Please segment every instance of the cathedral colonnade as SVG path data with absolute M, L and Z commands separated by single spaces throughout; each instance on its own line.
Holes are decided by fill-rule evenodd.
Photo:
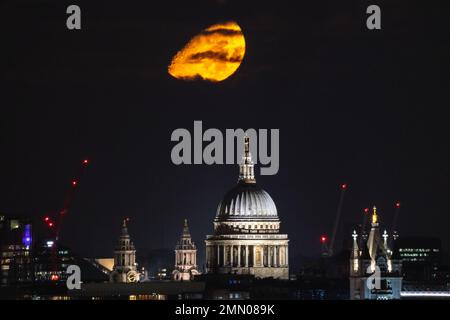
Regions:
M 224 243 L 222 244 L 206 244 L 206 253 L 207 269 L 213 269 L 220 267 L 245 268 L 250 267 L 273 267 L 277 268 L 284 267 L 288 267 L 288 243 L 276 244 L 233 244 Z

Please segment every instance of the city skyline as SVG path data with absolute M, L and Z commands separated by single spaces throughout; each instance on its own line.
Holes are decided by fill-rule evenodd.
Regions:
M 450 255 L 450 156 L 447 100 L 450 81 L 448 75 L 450 50 L 445 15 L 438 7 L 402 0 L 394 4 L 383 1 L 378 5 L 383 9 L 382 30 L 368 30 L 366 25 L 368 1 L 332 1 L 303 3 L 302 10 L 294 10 L 284 2 L 222 0 L 155 4 L 139 0 L 131 6 L 112 2 L 106 5 L 82 0 L 78 3 L 83 13 L 81 30 L 67 30 L 67 4 L 41 0 L 7 4 L 5 22 L 10 31 L 5 36 L 7 63 L 0 81 L 3 90 L 0 123 L 0 215 L 19 216 L 32 221 L 34 233 L 46 236 L 50 222 L 58 226 L 56 234 L 60 242 L 82 257 L 105 258 L 113 256 L 122 221 L 127 218 L 138 261 L 146 259 L 149 252 L 161 249 L 173 250 L 180 237 L 180 227 L 186 218 L 189 222 L 190 235 L 197 248 L 196 265 L 202 270 L 206 262 L 204 238 L 212 232 L 218 205 L 228 191 L 236 185 L 238 164 L 174 164 L 172 152 L 177 143 L 171 136 L 178 129 L 186 129 L 192 136 L 193 156 L 195 149 L 195 126 L 200 120 L 204 130 L 215 129 L 224 136 L 227 129 L 276 130 L 278 150 L 272 176 L 260 174 L 261 164 L 255 166 L 258 185 L 271 195 L 280 219 L 280 233 L 289 235 L 289 270 L 303 259 L 322 256 L 322 238 L 332 240 L 335 254 L 351 247 L 353 229 L 363 221 L 365 208 L 376 206 L 384 227 L 390 234 L 395 213 L 399 212 L 396 228 L 400 237 L 434 237 L 442 240 L 442 253 Z M 229 68 L 223 75 L 213 72 L 202 63 L 204 57 Z M 236 36 L 238 40 L 233 48 L 240 53 L 233 59 L 227 58 L 223 43 Z M 204 36 L 222 44 L 220 54 L 211 54 L 212 47 L 200 47 Z M 58 215 L 64 211 L 64 223 L 60 225 Z M 186 65 L 193 63 L 198 69 L 186 70 Z M 334 227 L 337 214 L 341 223 Z M 200 151 L 209 143 L 203 142 Z

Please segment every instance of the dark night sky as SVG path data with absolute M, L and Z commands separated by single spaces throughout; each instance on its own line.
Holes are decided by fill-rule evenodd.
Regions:
M 227 190 L 234 186 L 238 172 L 237 166 L 174 166 L 170 160 L 170 133 L 177 128 L 187 128 L 192 132 L 193 120 L 202 120 L 205 128 L 280 128 L 280 172 L 274 176 L 258 176 L 257 180 L 276 201 L 284 232 L 289 234 L 292 255 L 314 255 L 320 252 L 319 236 L 331 230 L 338 200 L 340 182 L 349 183 L 342 224 L 359 221 L 362 208 L 377 204 L 382 222 L 391 222 L 394 201 L 400 199 L 403 205 L 399 222 L 401 235 L 429 235 L 441 237 L 447 249 L 450 242 L 450 169 L 449 88 L 450 44 L 448 30 L 448 14 L 438 4 L 421 1 L 376 1 L 382 8 L 382 31 L 370 32 L 365 27 L 365 9 L 372 1 L 309 1 L 294 7 L 285 2 L 241 1 L 172 1 L 157 5 L 150 1 L 2 1 L 3 28 L 2 50 L 6 55 L 1 71 L 0 164 L 0 212 L 30 216 L 38 221 L 46 213 L 60 209 L 69 182 L 77 171 L 78 162 L 87 155 L 93 161 L 81 184 L 72 208 L 64 223 L 62 239 L 78 253 L 88 256 L 110 256 L 117 239 L 121 220 L 125 215 L 132 219 L 130 229 L 139 254 L 163 246 L 172 248 L 181 232 L 183 218 L 188 218 L 193 236 L 203 256 L 203 239 L 211 231 L 217 205 Z M 246 56 L 237 73 L 222 83 L 186 82 L 173 79 L 166 73 L 171 57 L 194 35 L 209 25 L 229 19 L 237 21 L 242 28 L 247 42 Z M 74 2 L 82 8 L 82 31 L 67 31 L 65 8 Z M 338 240 L 342 241 L 344 235 L 342 226 Z

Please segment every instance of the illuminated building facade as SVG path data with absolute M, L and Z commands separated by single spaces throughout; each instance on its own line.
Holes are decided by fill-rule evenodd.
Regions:
M 184 222 L 183 231 L 181 237 L 176 246 L 175 253 L 175 269 L 173 272 L 173 279 L 178 281 L 185 280 L 192 280 L 193 276 L 199 274 L 197 267 L 197 250 L 195 245 L 192 241 L 188 225 L 186 218 Z
M 68 248 L 62 246 L 53 238 L 51 239 L 46 239 L 38 242 L 35 248 L 34 261 L 34 271 L 36 283 L 42 284 L 51 282 L 65 284 L 67 279 L 67 275 L 66 270 L 69 265 L 74 264 L 73 258 Z
M 81 271 L 81 282 L 104 282 L 109 280 L 109 273 L 99 264 L 93 259 L 82 258 L 75 253 L 68 247 L 53 239 L 44 239 L 36 242 L 33 251 L 33 259 L 34 281 L 41 289 L 50 286 L 53 288 L 60 287 L 59 292 L 62 294 L 67 290 L 66 283 L 68 277 L 67 268 L 71 265 L 76 265 L 80 267 Z
M 0 214 L 0 286 L 17 285 L 31 283 L 33 280 L 32 253 L 32 227 L 31 222 L 25 219 L 8 217 Z
M 442 261 L 441 242 L 439 238 L 425 237 L 400 237 L 395 243 L 394 252 L 395 256 L 402 261 L 402 273 L 405 281 L 434 281 L 438 280 L 439 270 Z
M 114 252 L 114 265 L 113 270 L 110 275 L 110 282 L 117 283 L 121 283 L 138 282 L 140 277 L 139 273 L 137 272 L 136 255 L 136 251 L 133 242 L 131 241 L 126 222 L 128 221 L 124 219 L 119 242 Z
M 214 222 L 214 234 L 206 237 L 206 273 L 225 274 L 251 274 L 258 278 L 264 278 L 271 277 L 281 279 L 289 279 L 288 248 L 288 236 L 280 233 L 280 222 L 275 204 L 269 194 L 257 185 L 254 175 L 254 167 L 249 146 L 249 138 L 245 136 L 243 161 L 240 165 L 238 184 L 228 192 L 219 204 Z
M 381 235 L 379 230 L 378 213 L 374 206 L 372 217 L 371 229 L 366 241 L 359 242 L 357 231 L 353 231 L 353 242 L 350 259 L 350 299 L 353 300 L 375 299 L 379 300 L 384 299 L 400 299 L 400 295 L 402 287 L 402 278 L 401 271 L 402 265 L 401 261 L 393 258 L 393 253 L 388 244 L 389 236 L 386 231 Z M 358 243 L 363 243 L 360 249 Z

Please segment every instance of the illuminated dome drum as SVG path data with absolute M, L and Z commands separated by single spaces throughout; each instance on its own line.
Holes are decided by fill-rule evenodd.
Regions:
M 214 235 L 207 236 L 206 245 L 207 273 L 222 273 L 253 274 L 259 278 L 270 277 L 288 279 L 288 235 L 279 233 L 280 223 L 275 203 L 268 193 L 257 185 L 254 175 L 254 166 L 249 149 L 249 140 L 246 136 L 244 144 L 244 156 L 240 168 L 238 184 L 228 192 L 218 206 L 214 223 Z

